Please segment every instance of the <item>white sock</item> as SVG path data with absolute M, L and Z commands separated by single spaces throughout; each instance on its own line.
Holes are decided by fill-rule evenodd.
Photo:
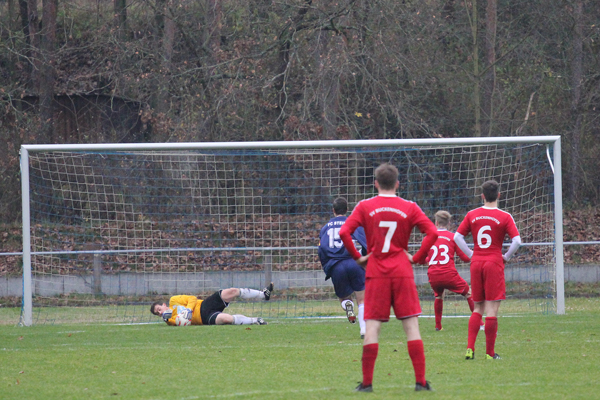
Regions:
M 341 302 L 341 306 L 344 311 L 346 310 L 346 305 L 349 301 L 351 303 L 354 308 L 354 302 L 353 304 L 352 300 L 346 299 L 348 300 L 344 300 Z
M 265 299 L 264 292 L 259 290 L 252 289 L 246 288 L 240 288 L 240 298 L 243 299 Z
M 243 315 L 232 315 L 233 319 L 233 324 L 236 325 L 251 325 L 255 323 L 256 323 L 256 318 L 247 317 Z
M 366 326 L 364 318 L 364 303 L 358 305 L 358 320 L 360 328 L 360 334 L 363 335 L 365 334 L 366 330 Z

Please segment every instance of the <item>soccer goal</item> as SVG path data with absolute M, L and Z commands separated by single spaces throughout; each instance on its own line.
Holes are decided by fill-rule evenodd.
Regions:
M 399 196 L 417 202 L 429 217 L 442 208 L 454 215 L 454 229 L 469 210 L 480 205 L 480 184 L 492 178 L 501 183 L 501 208 L 513 214 L 524 244 L 506 268 L 507 292 L 506 313 L 564 313 L 560 137 L 556 136 L 532 137 L 335 141 L 62 145 L 22 145 L 21 152 L 23 207 L 23 295 L 21 324 L 98 322 L 137 323 L 158 321 L 149 311 L 149 304 L 176 294 L 207 294 L 225 287 L 261 288 L 273 280 L 276 292 L 271 302 L 235 303 L 236 312 L 272 318 L 342 315 L 330 281 L 325 281 L 317 253 L 319 229 L 332 217 L 332 201 L 339 196 L 346 197 L 351 208 L 360 200 L 374 195 L 374 169 L 383 162 L 392 162 L 400 171 Z M 432 294 L 427 282 L 426 267 L 415 267 L 424 313 L 432 313 Z M 469 265 L 457 263 L 460 274 L 469 281 Z M 420 233 L 415 232 L 411 241 L 414 252 L 420 240 Z M 467 314 L 466 303 L 457 305 L 457 313 Z M 445 315 L 452 313 L 451 302 L 446 304 Z

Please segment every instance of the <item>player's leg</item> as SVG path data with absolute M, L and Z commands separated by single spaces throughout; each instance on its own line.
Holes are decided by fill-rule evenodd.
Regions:
M 365 338 L 364 337 L 366 330 L 366 326 L 364 318 L 364 303 L 365 279 L 365 270 L 354 262 L 350 262 L 347 268 L 347 274 L 349 281 L 350 286 L 355 293 L 356 299 L 358 306 L 358 320 L 360 331 L 361 338 Z
M 429 283 L 432 289 L 434 297 L 434 305 L 435 327 L 435 331 L 442 331 L 442 324 L 441 324 L 443 309 L 443 303 L 445 286 L 439 274 L 432 274 L 428 273 Z
M 505 299 L 505 282 L 503 265 L 487 262 L 485 268 L 486 268 L 485 291 L 485 313 L 486 317 L 485 324 L 486 346 L 486 358 L 491 359 L 499 358 L 495 352 L 495 344 L 497 336 L 498 326 L 497 316 L 501 301 Z
M 463 289 L 460 293 L 467 301 L 470 310 L 473 314 L 475 308 L 475 304 L 472 298 L 472 296 L 471 289 L 467 283 L 463 280 L 464 284 Z M 484 330 L 484 326 L 483 319 L 480 326 L 480 330 Z
M 273 289 L 273 283 L 271 282 L 269 286 L 262 290 L 258 290 L 247 288 L 233 288 L 223 289 L 221 292 L 221 297 L 225 302 L 229 303 L 238 297 L 245 300 L 252 299 L 269 300 Z
M 357 389 L 358 391 L 362 391 L 361 389 L 367 389 L 372 387 L 373 375 L 379 347 L 378 344 L 378 339 L 381 329 L 382 321 L 374 320 L 366 320 L 366 327 L 365 336 L 363 344 L 363 350 L 361 362 L 362 362 L 362 368 L 363 378 L 361 383 Z
M 357 291 L 355 292 L 356 298 L 358 305 L 358 320 L 360 328 L 360 332 L 361 338 L 364 338 L 366 333 L 366 323 L 364 317 L 364 295 L 365 291 L 363 290 L 361 291 Z
M 497 317 L 499 308 L 501 301 L 485 301 L 485 312 L 486 316 L 484 329 L 486 337 L 486 358 L 498 358 L 495 352 L 495 344 L 497 336 L 498 322 Z
M 416 390 L 430 390 L 429 385 L 425 378 L 426 363 L 423 342 L 421 338 L 418 321 L 418 316 L 402 319 L 402 325 L 407 337 L 407 345 L 409 356 L 411 359 L 415 375 L 416 386 Z
M 442 289 L 441 293 L 437 294 L 436 295 L 434 301 L 435 326 L 436 331 L 440 331 L 443 329 L 442 326 L 443 302 L 444 296 L 444 292 Z
M 373 374 L 378 352 L 378 339 L 381 328 L 381 323 L 389 320 L 391 301 L 391 285 L 389 279 L 382 279 L 372 278 L 366 280 L 365 291 L 365 319 L 366 327 L 365 336 L 363 344 L 362 365 L 363 379 L 361 383 L 356 389 L 358 391 L 372 391 Z
M 345 260 L 338 263 L 330 270 L 331 279 L 333 284 L 336 295 L 340 300 L 341 307 L 346 313 L 349 323 L 356 323 L 356 315 L 354 309 L 354 304 L 351 297 L 354 290 L 352 287 L 350 280 L 350 271 L 349 267 L 356 264 L 353 260 L 349 259 L 350 260 Z
M 418 293 L 414 279 L 408 278 L 391 278 L 393 295 L 393 307 L 396 318 L 402 321 L 402 325 L 407 338 L 407 348 L 414 370 L 416 382 L 415 390 L 430 390 L 429 384 L 425 379 L 425 356 L 423 342 L 421 338 L 419 327 L 418 318 L 422 311 L 420 306 Z
M 238 314 L 232 315 L 224 313 L 218 313 L 215 319 L 215 325 L 226 325 L 230 324 L 237 325 L 265 325 L 268 323 L 261 318 L 257 318 L 247 317 L 243 315 Z
M 364 338 L 366 327 L 364 317 L 364 303 L 365 279 L 365 270 L 354 262 L 349 262 L 349 265 L 347 267 L 347 274 L 349 281 L 350 286 L 355 293 L 356 299 L 358 306 L 358 320 L 360 331 L 361 338 Z
M 469 360 L 474 358 L 475 344 L 482 320 L 484 309 L 484 305 L 483 303 L 485 299 L 484 292 L 484 284 L 483 279 L 482 264 L 478 262 L 471 262 L 471 284 L 472 296 L 474 303 L 474 308 L 468 323 L 468 337 L 467 350 L 465 358 Z
M 239 295 L 239 289 L 235 288 L 228 289 L 225 289 L 215 293 L 203 300 L 200 306 L 200 314 L 203 325 L 221 325 L 234 324 L 239 325 L 256 324 L 263 325 L 267 323 L 261 318 L 251 318 L 240 315 L 232 315 L 223 313 L 224 310 L 228 305 L 230 301 Z

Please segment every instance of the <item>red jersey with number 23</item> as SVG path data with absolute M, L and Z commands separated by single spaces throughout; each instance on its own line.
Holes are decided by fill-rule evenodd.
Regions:
M 372 253 L 367 263 L 366 274 L 368 278 L 414 277 L 411 264 L 405 252 L 413 229 L 416 225 L 422 233 L 426 234 L 420 249 L 413 257 L 413 261 L 424 264 L 427 253 L 437 238 L 437 229 L 416 203 L 406 200 L 394 195 L 378 195 L 378 196 L 360 201 L 357 205 L 340 230 L 339 235 L 355 260 L 361 256 L 351 244 L 351 235 L 359 225 L 364 228 L 367 239 L 368 253 Z
M 473 253 L 471 261 L 491 261 L 503 265 L 502 250 L 503 243 L 506 235 L 512 238 L 519 235 L 517 227 L 511 214 L 497 208 L 482 207 L 469 211 L 456 231 L 466 237 L 470 232 L 473 236 L 474 246 Z
M 466 262 L 470 261 L 469 257 L 454 243 L 454 233 L 451 232 L 445 229 L 438 229 L 438 238 L 436 242 L 429 252 L 426 260 L 429 264 L 428 273 L 434 273 L 439 274 L 451 272 L 456 272 L 455 261 L 454 263 L 455 253 L 459 256 L 462 261 Z

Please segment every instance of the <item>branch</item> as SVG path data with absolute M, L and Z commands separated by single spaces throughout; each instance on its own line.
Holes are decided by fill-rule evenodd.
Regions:
M 525 127 L 527 125 L 530 113 L 532 103 L 534 96 L 537 92 L 533 92 L 530 96 L 530 97 L 525 117 L 523 122 L 516 130 L 514 135 L 519 136 L 522 131 Z

